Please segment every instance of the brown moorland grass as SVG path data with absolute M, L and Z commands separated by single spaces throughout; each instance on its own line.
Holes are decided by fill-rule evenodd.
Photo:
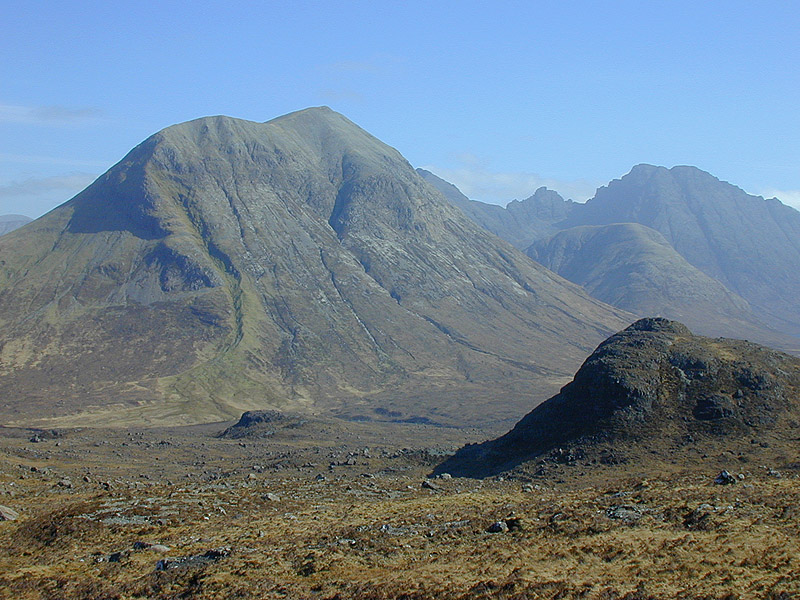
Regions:
M 430 489 L 421 485 L 444 449 L 464 443 L 465 432 L 410 426 L 371 434 L 356 427 L 326 442 L 310 439 L 225 440 L 212 435 L 222 427 L 132 431 L 72 430 L 31 444 L 28 432 L 5 430 L 0 438 L 0 502 L 21 512 L 19 520 L 0 522 L 0 599 L 256 598 L 387 599 L 585 598 L 603 600 L 663 598 L 795 598 L 800 592 L 800 485 L 790 462 L 773 460 L 764 448 L 755 462 L 724 462 L 719 455 L 669 466 L 649 457 L 634 465 L 561 466 L 549 477 L 522 479 L 435 479 Z M 713 480 L 722 466 L 745 477 L 732 485 L 716 485 Z M 505 519 L 511 530 L 489 534 L 490 525 Z M 402 439 L 405 449 L 389 439 Z

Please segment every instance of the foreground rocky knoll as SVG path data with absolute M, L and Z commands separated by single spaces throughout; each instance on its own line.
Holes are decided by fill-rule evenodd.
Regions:
M 736 455 L 746 462 L 751 447 L 763 444 L 778 454 L 794 455 L 794 443 L 800 431 L 800 359 L 744 341 L 695 336 L 680 323 L 657 318 L 643 319 L 602 343 L 560 393 L 531 411 L 506 435 L 485 443 L 467 446 L 439 467 L 436 471 L 478 477 L 496 474 L 519 467 L 528 472 L 545 472 L 552 463 L 589 465 L 622 462 L 638 468 L 654 458 L 683 463 L 719 452 Z
M 197 423 L 224 420 L 251 408 L 334 413 L 359 420 L 381 418 L 375 409 L 447 423 L 483 422 L 513 415 L 515 398 L 541 393 L 569 374 L 600 339 L 629 321 L 630 316 L 595 300 L 474 224 L 420 177 L 401 155 L 331 109 L 315 107 L 262 123 L 213 116 L 169 127 L 148 139 L 75 198 L 0 242 L 0 393 L 7 399 L 0 408 L 5 421 L 30 424 L 32 418 L 56 417 L 59 424 Z M 474 402 L 491 394 L 496 403 Z

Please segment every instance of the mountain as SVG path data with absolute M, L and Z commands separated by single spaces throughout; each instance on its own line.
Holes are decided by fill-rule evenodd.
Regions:
M 744 341 L 695 336 L 682 324 L 664 319 L 642 319 L 602 343 L 577 372 L 573 380 L 556 395 L 531 411 L 508 433 L 495 440 L 465 447 L 437 468 L 438 472 L 481 477 L 517 468 L 531 468 L 535 460 L 543 472 L 549 463 L 591 464 L 621 462 L 640 464 L 654 456 L 667 461 L 725 451 L 745 462 L 755 439 L 774 450 L 776 455 L 793 456 L 800 425 L 800 359 Z
M 328 108 L 313 108 L 261 123 L 214 116 L 172 126 L 150 137 L 75 198 L 0 243 L 0 392 L 5 398 L 0 415 L 7 422 L 29 422 L 33 416 L 57 424 L 191 423 L 224 420 L 251 408 L 328 414 L 362 420 L 390 416 L 448 424 L 485 424 L 510 418 L 529 393 L 543 397 L 571 371 L 599 340 L 631 319 L 628 314 L 600 303 L 471 222 L 419 176 L 399 153 Z
M 12 214 L 8 215 L 0 215 L 0 235 L 3 235 L 21 227 L 33 220 L 28 217 L 21 215 Z
M 753 196 L 694 167 L 657 167 L 640 164 L 625 176 L 598 190 L 595 197 L 583 204 L 563 200 L 553 192 L 547 192 L 548 203 L 531 201 L 543 190 L 521 203 L 510 203 L 506 209 L 456 198 L 457 189 L 445 195 L 477 223 L 517 246 L 525 238 L 533 241 L 525 250 L 532 257 L 576 283 L 587 286 L 587 290 L 601 300 L 643 316 L 658 314 L 685 321 L 704 334 L 744 337 L 795 353 L 800 351 L 800 305 L 795 301 L 800 291 L 800 212 L 775 200 Z M 614 225 L 601 236 L 598 230 L 577 229 L 569 232 L 574 227 Z M 635 234 L 629 224 L 645 225 L 651 232 Z M 535 211 L 520 215 L 521 206 L 536 206 Z M 665 240 L 673 252 L 662 246 Z M 440 189 L 451 184 L 438 183 Z
M 800 337 L 800 304 L 796 301 L 800 293 L 800 212 L 773 199 L 754 196 L 695 167 L 679 166 L 671 169 L 640 164 L 625 176 L 600 189 L 580 210 L 574 210 L 558 227 L 635 222 L 659 231 L 681 256 L 698 269 L 721 282 L 729 290 L 746 299 L 759 319 L 776 330 Z
M 417 169 L 418 173 L 475 222 L 516 247 L 523 250 L 536 240 L 552 235 L 560 229 L 554 225 L 566 219 L 577 203 L 565 200 L 556 192 L 541 186 L 532 196 L 522 201 L 512 200 L 506 207 L 470 200 L 454 185 L 423 169 Z
M 732 337 L 755 338 L 776 347 L 791 347 L 799 341 L 769 329 L 758 321 L 745 300 L 727 289 L 718 281 L 688 263 L 657 231 L 636 223 L 621 223 L 603 226 L 578 226 L 564 230 L 547 239 L 536 242 L 527 249 L 527 254 L 551 270 L 583 287 L 594 297 L 607 303 L 640 315 L 661 316 L 680 321 L 701 334 Z

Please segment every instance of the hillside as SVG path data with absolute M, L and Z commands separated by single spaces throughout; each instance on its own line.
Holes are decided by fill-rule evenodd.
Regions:
M 439 190 L 449 200 L 475 222 L 523 251 L 535 241 L 554 234 L 559 230 L 556 224 L 566 219 L 577 203 L 565 200 L 557 193 L 544 187 L 537 189 L 533 195 L 521 201 L 513 200 L 504 207 L 469 199 L 454 185 L 423 169 L 416 170 L 428 182 Z
M 800 289 L 800 212 L 775 200 L 754 196 L 695 167 L 679 166 L 671 169 L 640 164 L 628 174 L 602 188 L 579 210 L 572 211 L 560 227 L 635 222 L 659 231 L 690 264 L 719 281 L 729 290 L 747 300 L 757 317 L 772 328 L 796 336 L 800 335 L 800 305 L 797 301 Z
M 627 314 L 600 303 L 472 223 L 423 180 L 399 153 L 329 109 L 316 107 L 260 124 L 226 117 L 208 117 L 167 128 L 145 141 L 75 198 L 25 228 L 0 239 L 0 391 L 7 399 L 0 416 L 13 423 L 56 418 L 59 424 L 205 422 L 233 417 L 250 408 L 329 413 L 352 419 L 424 419 L 443 424 L 486 423 L 509 419 L 520 399 L 532 394 L 542 397 L 569 373 L 600 339 L 629 320 Z
M 0 215 L 0 235 L 3 235 L 21 227 L 33 220 L 28 217 L 21 215 L 12 214 L 8 215 Z
M 660 316 L 681 321 L 699 334 L 756 339 L 775 347 L 792 348 L 797 347 L 797 339 L 770 330 L 758 321 L 745 300 L 727 289 L 718 281 L 689 264 L 657 231 L 636 223 L 623 223 L 603 226 L 580 226 L 567 229 L 531 245 L 526 252 L 532 258 L 562 276 L 584 287 L 593 297 L 638 315 Z
M 632 470 L 657 456 L 664 462 L 674 459 L 685 465 L 701 456 L 723 452 L 745 457 L 751 452 L 752 439 L 769 445 L 774 456 L 786 452 L 792 455 L 800 424 L 800 359 L 743 341 L 695 336 L 682 324 L 664 319 L 642 319 L 601 344 L 559 394 L 533 409 L 509 432 L 498 439 L 466 447 L 436 469 L 440 472 L 481 477 L 519 468 L 534 471 L 550 462 L 589 465 L 624 462 Z
M 543 189 L 523 202 L 513 201 L 505 208 L 468 200 L 453 186 L 439 179 L 438 187 L 476 223 L 521 248 L 537 260 L 575 283 L 585 286 L 594 297 L 642 316 L 660 315 L 683 320 L 702 333 L 752 339 L 793 353 L 800 353 L 800 306 L 795 300 L 800 290 L 800 212 L 775 200 L 753 196 L 694 167 L 663 168 L 640 164 L 625 176 L 598 190 L 595 197 L 583 204 L 563 200 L 558 194 Z M 632 223 L 648 228 L 649 233 L 615 238 Z M 616 226 L 603 230 L 589 230 L 584 227 Z M 591 252 L 599 252 L 597 261 L 592 260 Z M 665 240 L 671 251 L 662 245 Z

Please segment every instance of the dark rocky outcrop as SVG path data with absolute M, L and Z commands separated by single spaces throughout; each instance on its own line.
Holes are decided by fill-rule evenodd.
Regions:
M 693 440 L 692 444 L 701 448 L 704 440 L 749 441 L 754 437 L 775 433 L 789 440 L 796 438 L 800 427 L 800 359 L 744 341 L 695 336 L 682 324 L 664 319 L 641 319 L 602 343 L 559 394 L 540 405 L 522 419 L 509 433 L 495 440 L 465 447 L 438 468 L 437 472 L 480 477 L 499 473 L 542 458 L 563 462 L 587 460 L 603 461 L 603 454 L 615 453 L 620 458 L 637 460 L 651 452 L 663 454 L 677 440 Z
M 244 412 L 236 423 L 222 431 L 218 437 L 232 439 L 273 437 L 276 432 L 287 429 L 297 429 L 303 427 L 308 421 L 296 415 L 291 415 L 273 410 L 254 410 Z

